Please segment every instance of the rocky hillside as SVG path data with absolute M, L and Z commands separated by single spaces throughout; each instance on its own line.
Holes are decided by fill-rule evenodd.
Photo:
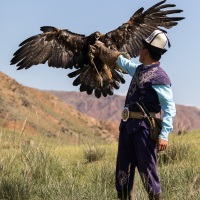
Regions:
M 55 95 L 66 102 L 73 106 L 78 110 L 94 118 L 119 123 L 122 108 L 123 108 L 125 97 L 123 96 L 115 95 L 104 98 L 98 99 L 91 95 L 89 97 L 88 95 L 84 93 L 72 92 L 67 92 L 49 91 L 50 93 Z M 200 129 L 200 109 L 193 107 L 190 106 L 176 105 L 177 113 L 174 124 L 174 132 L 191 129 L 190 130 L 196 129 Z
M 54 138 L 58 137 L 65 138 L 69 143 L 74 141 L 81 135 L 82 138 L 97 138 L 101 139 L 103 138 L 110 139 L 117 137 L 110 133 L 116 133 L 116 129 L 115 125 L 106 123 L 103 120 L 99 121 L 87 115 L 82 112 L 78 111 L 73 106 L 66 103 L 57 97 L 49 93 L 26 87 L 18 83 L 6 75 L 0 72 L 1 87 L 0 88 L 0 128 L 8 130 L 12 132 L 19 132 L 24 131 L 30 134 L 43 134 L 49 137 L 53 137 Z
M 55 138 L 59 138 L 70 144 L 77 142 L 77 138 L 81 136 L 81 140 L 85 141 L 92 138 L 101 141 L 103 139 L 110 140 L 117 139 L 118 135 L 118 126 L 120 119 L 121 111 L 123 107 L 124 97 L 116 95 L 110 96 L 105 98 L 97 99 L 93 96 L 90 96 L 84 93 L 74 92 L 42 91 L 35 89 L 26 87 L 18 83 L 6 75 L 0 72 L 1 87 L 0 88 L 0 124 L 1 130 L 7 130 L 11 133 L 22 133 L 22 131 L 32 135 L 38 134 L 42 134 L 48 137 Z M 200 110 L 194 107 L 177 105 L 177 113 L 174 124 L 176 132 L 189 129 L 200 129 Z

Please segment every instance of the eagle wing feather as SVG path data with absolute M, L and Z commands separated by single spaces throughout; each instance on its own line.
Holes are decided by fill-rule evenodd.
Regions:
M 113 69 L 111 66 L 107 66 L 97 57 L 91 60 L 89 53 L 89 45 L 93 45 L 98 40 L 104 43 L 109 48 L 123 52 L 127 52 L 132 57 L 137 57 L 139 54 L 139 49 L 141 45 L 142 38 L 146 38 L 156 29 L 166 28 L 167 29 L 177 25 L 180 20 L 185 19 L 182 17 L 175 17 L 171 15 L 183 12 L 178 9 L 171 9 L 177 5 L 173 4 L 165 4 L 166 0 L 162 0 L 162 1 L 152 6 L 145 11 L 143 7 L 137 10 L 126 23 L 123 24 L 116 29 L 104 34 L 97 32 L 95 32 L 86 37 L 85 35 L 74 33 L 66 29 L 60 29 L 50 26 L 44 26 L 40 29 L 43 33 L 30 37 L 25 40 L 19 45 L 19 49 L 15 52 L 11 61 L 11 64 L 16 64 L 18 70 L 31 68 L 34 65 L 43 64 L 47 62 L 49 67 L 64 68 L 77 68 L 67 75 L 71 78 L 75 78 L 73 84 L 75 86 L 80 86 L 80 92 L 84 91 L 89 95 L 93 93 L 98 99 L 102 96 L 113 95 L 115 89 L 119 89 L 121 83 L 125 83 L 125 81 L 122 74 L 117 67 Z
M 165 0 L 162 1 L 154 5 L 145 11 L 143 7 L 137 10 L 128 21 L 114 30 L 109 32 L 102 36 L 102 42 L 104 42 L 107 47 L 111 46 L 110 47 L 119 51 L 127 51 L 131 57 L 137 57 L 139 54 L 139 49 L 141 45 L 142 38 L 146 38 L 147 37 L 156 29 L 164 28 L 168 29 L 172 27 L 177 25 L 180 20 L 185 19 L 182 17 L 169 17 L 168 15 L 180 13 L 183 11 L 179 9 L 167 10 L 162 10 L 164 9 L 168 9 L 177 5 L 173 4 L 163 4 L 167 1 Z
M 67 30 L 61 30 L 54 27 L 46 26 L 40 28 L 42 32 L 43 30 L 43 33 L 33 36 L 23 41 L 19 46 L 20 48 L 14 53 L 14 57 L 11 61 L 11 64 L 17 64 L 19 70 L 24 68 L 26 69 L 34 65 L 43 64 L 48 61 L 48 67 L 65 68 L 72 68 L 71 61 L 74 66 L 78 65 L 82 66 L 82 63 L 78 63 L 74 62 L 74 56 L 79 57 L 77 56 L 83 57 L 82 55 L 84 51 L 85 36 L 79 34 L 73 33 Z M 81 49 L 78 52 L 77 49 Z

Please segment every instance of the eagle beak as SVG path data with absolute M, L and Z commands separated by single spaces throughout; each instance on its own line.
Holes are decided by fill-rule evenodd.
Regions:
M 101 36 L 100 33 L 96 33 L 95 36 L 96 41 L 98 41 Z

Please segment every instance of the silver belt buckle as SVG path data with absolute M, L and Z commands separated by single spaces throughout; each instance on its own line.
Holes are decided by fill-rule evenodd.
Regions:
M 124 107 L 124 108 L 122 112 L 122 119 L 123 121 L 127 121 L 129 117 L 129 111 L 128 107 Z

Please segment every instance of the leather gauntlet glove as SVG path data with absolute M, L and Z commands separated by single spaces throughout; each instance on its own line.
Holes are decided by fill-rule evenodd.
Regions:
M 93 45 L 94 46 L 90 45 L 90 50 L 94 55 L 99 56 L 102 61 L 103 62 L 108 66 L 112 68 L 116 67 L 115 66 L 115 64 L 118 58 L 121 54 L 122 53 L 114 50 L 112 50 L 106 47 L 105 46 L 102 42 L 97 42 Z

